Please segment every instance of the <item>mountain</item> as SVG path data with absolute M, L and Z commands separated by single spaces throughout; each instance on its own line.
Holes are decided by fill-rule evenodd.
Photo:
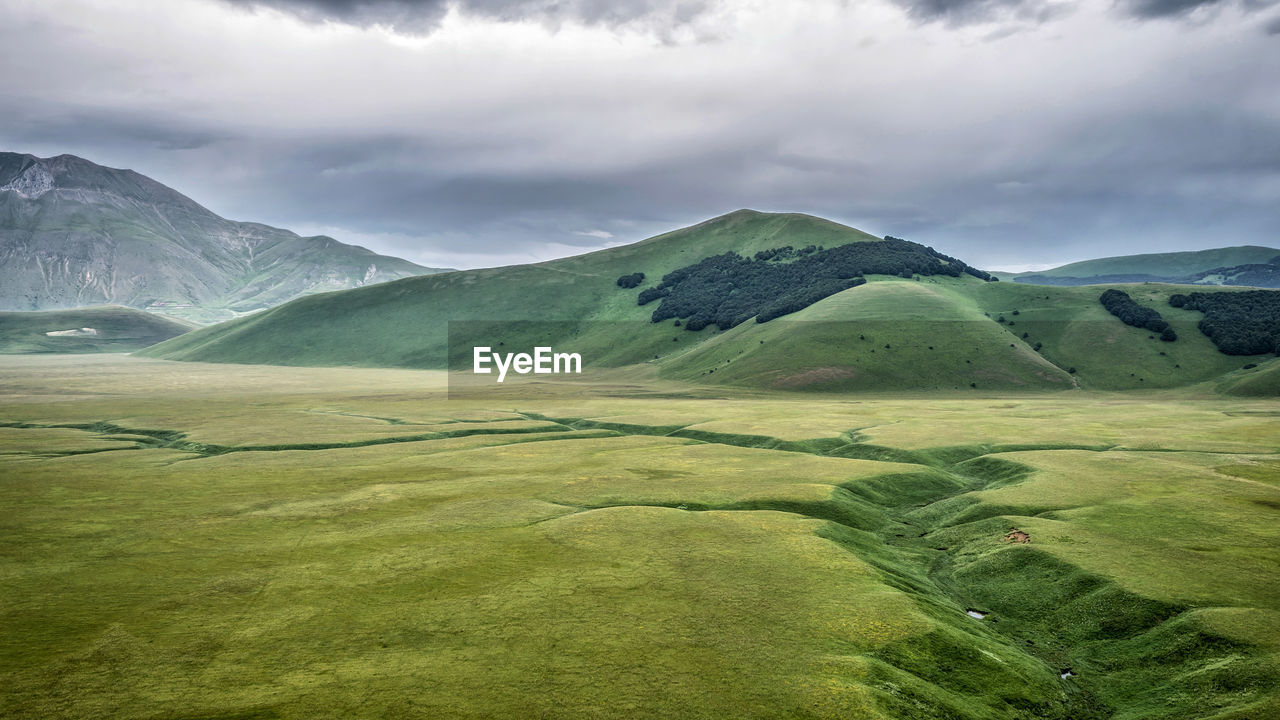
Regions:
M 1226 286 L 1248 286 L 1280 289 L 1280 249 L 1257 246 L 1236 246 L 1209 250 L 1110 257 L 1073 263 L 1048 270 L 1014 275 L 1010 278 L 1019 283 L 1063 286 L 1142 282 L 1158 282 Z
M 731 251 L 749 255 L 785 245 L 835 247 L 851 243 L 880 242 L 880 238 L 829 221 L 805 215 L 762 213 L 744 210 L 626 246 L 548 262 L 417 277 L 343 293 L 318 295 L 198 332 L 186 342 L 155 348 L 155 355 L 180 359 L 308 365 L 343 365 L 409 367 L 445 367 L 450 320 L 458 330 L 464 323 L 498 325 L 512 333 L 537 323 L 565 323 L 591 330 L 579 339 L 593 355 L 616 365 L 644 361 L 675 346 L 669 327 L 648 322 L 653 308 L 637 306 L 637 291 L 618 287 L 619 276 L 642 271 L 652 280 L 707 257 Z M 613 341 L 620 331 L 629 335 L 626 344 Z M 693 333 L 685 333 L 685 343 L 694 341 Z
M 1169 344 L 1108 314 L 1095 287 L 1055 288 L 982 280 L 984 274 L 917 244 L 881 238 L 816 217 L 743 210 L 634 244 L 544 263 L 417 277 L 343 292 L 309 296 L 248 317 L 192 332 L 143 351 L 145 355 L 179 360 L 294 365 L 334 365 L 433 368 L 469 366 L 471 348 L 480 345 L 525 352 L 537 344 L 580 353 L 590 367 L 637 366 L 675 380 L 736 386 L 821 391 L 1055 389 L 1082 387 L 1117 389 L 1175 387 L 1217 380 L 1249 360 L 1222 354 L 1197 328 L 1201 313 L 1168 307 L 1168 296 L 1186 289 L 1167 284 L 1129 287 L 1134 302 L 1162 310 L 1180 338 Z M 895 261 L 916 265 L 913 273 L 864 273 L 810 296 L 794 277 L 776 291 L 779 297 L 805 295 L 804 305 L 767 322 L 740 318 L 758 306 L 745 302 L 746 311 L 702 317 L 665 311 L 661 303 L 682 294 L 732 308 L 746 282 L 789 270 L 771 265 L 788 246 L 787 258 L 825 253 L 875 259 L 896 248 Z M 699 278 L 702 284 L 687 292 L 680 284 Z
M 382 255 L 323 236 L 307 237 L 261 224 L 226 220 L 174 190 L 133 171 L 107 168 L 68 154 L 46 159 L 17 153 L 0 153 L 0 310 L 34 310 L 117 304 L 205 321 L 228 318 L 269 307 L 304 294 L 356 287 L 439 271 Z
M 119 306 L 104 306 L 65 310 L 25 312 L 0 312 L 0 354 L 131 352 L 177 336 L 190 330 L 191 326 L 157 314 Z

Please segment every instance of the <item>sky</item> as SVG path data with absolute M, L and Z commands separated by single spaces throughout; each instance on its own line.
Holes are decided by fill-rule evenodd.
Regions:
M 43 156 L 67 153 L 152 176 L 225 217 L 331 236 L 430 266 L 468 268 L 538 261 L 624 244 L 741 208 L 820 215 L 872 233 L 913 239 L 987 269 L 1034 270 L 1091 257 L 1251 244 L 1280 247 L 1280 0 L 1239 0 L 471 0 L 0 0 L 0 149 Z

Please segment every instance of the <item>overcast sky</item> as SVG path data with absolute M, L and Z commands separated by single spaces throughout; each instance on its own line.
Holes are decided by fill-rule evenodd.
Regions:
M 787 0 L 165 0 L 0 0 L 0 148 L 48 156 L 69 152 L 108 166 L 132 168 L 174 187 L 223 216 L 334 237 L 432 266 L 475 267 L 541 260 L 626 243 L 743 207 L 817 214 L 869 231 L 917 240 L 986 268 L 1037 268 L 1090 257 L 1244 244 L 1280 245 L 1280 4 L 1274 0 Z

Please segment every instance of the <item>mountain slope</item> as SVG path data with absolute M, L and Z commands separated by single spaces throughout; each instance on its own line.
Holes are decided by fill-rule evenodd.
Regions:
M 1201 313 L 1168 306 L 1169 296 L 1186 288 L 1170 285 L 1122 285 L 1135 302 L 1161 311 L 1180 338 L 1164 343 L 1145 330 L 1124 324 L 1101 305 L 1099 287 L 1052 287 L 985 281 L 968 274 L 867 275 L 865 284 L 836 291 L 798 310 L 764 323 L 751 318 L 719 327 L 661 313 L 662 322 L 651 322 L 656 303 L 640 306 L 637 299 L 707 258 L 733 251 L 745 256 L 787 245 L 853 249 L 887 243 L 853 229 L 808 216 L 740 211 L 632 245 L 544 263 L 412 278 L 371 287 L 305 297 L 255 315 L 189 333 L 143 351 L 145 355 L 178 360 L 320 366 L 333 365 L 435 368 L 470 366 L 473 346 L 489 346 L 500 352 L 526 352 L 538 344 L 580 354 L 591 368 L 644 364 L 669 379 L 734 386 L 816 391 L 977 390 L 1060 390 L 1076 387 L 1113 390 L 1179 387 L 1214 381 L 1250 360 L 1221 354 L 1197 328 Z M 708 289 L 693 296 L 726 297 L 717 277 L 729 278 L 745 261 L 723 263 L 723 277 L 709 272 Z M 638 286 L 622 288 L 617 280 L 632 273 L 645 273 Z
M 763 324 L 745 323 L 704 342 L 697 348 L 661 364 L 661 375 L 677 379 L 784 389 L 847 391 L 904 389 L 939 390 L 978 388 L 1066 389 L 1072 387 L 1072 378 L 989 318 L 963 295 L 980 291 L 983 283 L 945 278 L 930 278 L 920 282 L 885 278 L 837 294 L 786 318 Z
M 200 319 L 223 319 L 283 302 L 301 294 L 343 289 L 437 271 L 324 237 L 304 238 L 284 229 L 223 219 L 179 193 L 134 171 L 110 169 L 68 154 L 46 159 L 13 153 L 0 153 L 0 309 L 29 310 L 78 307 L 108 303 L 153 309 Z
M 618 288 L 617 279 L 624 274 L 644 272 L 650 285 L 666 274 L 712 255 L 733 251 L 748 255 L 785 245 L 820 245 L 830 248 L 851 243 L 879 242 L 879 238 L 826 220 L 799 214 L 770 214 L 743 210 L 626 246 L 543 263 L 424 276 L 337 294 L 309 296 L 262 313 L 206 329 L 154 349 L 150 354 L 174 359 L 307 365 L 348 365 L 410 367 L 444 367 L 447 352 L 449 321 L 461 332 L 468 322 L 478 332 L 504 334 L 507 344 L 520 344 L 528 333 L 547 333 L 573 339 L 576 349 L 606 363 L 617 365 L 646 360 L 698 341 L 697 333 L 678 334 L 674 343 L 669 327 L 648 322 L 653 308 L 637 305 L 637 291 Z
M 1259 287 L 1280 287 L 1280 249 L 1257 246 L 1236 246 L 1198 251 L 1108 257 L 1073 263 L 1048 270 L 1014 275 L 1012 279 L 1017 283 L 1067 286 L 1076 285 L 1135 282 L 1167 282 L 1212 285 L 1245 285 Z
M 1249 362 L 1265 362 L 1266 356 L 1235 357 L 1220 353 L 1196 326 L 1203 314 L 1169 307 L 1168 298 L 1186 288 L 1169 285 L 1120 285 L 1140 304 L 1159 310 L 1178 334 L 1177 342 L 1162 342 L 1146 330 L 1129 326 L 1107 312 L 1098 300 L 1105 287 L 1052 288 L 941 277 L 910 281 L 882 277 L 828 298 L 790 316 L 764 324 L 745 323 L 686 352 L 675 352 L 655 362 L 662 377 L 726 385 L 826 391 L 1044 389 L 1082 388 L 1104 390 L 1152 389 L 1182 387 L 1215 380 Z M 1240 292 L 1226 288 L 1210 292 Z
M 0 312 L 0 354 L 131 352 L 177 336 L 190 330 L 191 326 L 156 314 L 119 306 L 106 306 L 53 311 L 21 312 Z

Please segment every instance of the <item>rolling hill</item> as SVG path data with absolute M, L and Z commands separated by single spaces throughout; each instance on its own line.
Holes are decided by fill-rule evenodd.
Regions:
M 580 351 L 613 366 L 643 361 L 697 341 L 698 336 L 688 332 L 673 344 L 670 328 L 648 322 L 652 309 L 636 305 L 637 291 L 619 288 L 617 278 L 638 270 L 653 279 L 712 255 L 733 251 L 748 255 L 783 245 L 820 245 L 830 247 L 859 242 L 879 242 L 879 238 L 829 221 L 802 215 L 761 213 L 743 210 L 626 246 L 543 263 L 424 276 L 341 293 L 316 295 L 195 333 L 184 342 L 166 343 L 149 354 L 173 359 L 277 364 L 406 367 L 445 367 L 451 321 L 456 332 L 465 332 L 467 323 L 478 332 L 507 334 L 504 341 L 518 346 L 521 333 L 554 333 L 573 340 Z
M 1161 309 L 1180 337 L 1176 343 L 1161 342 L 1145 330 L 1125 325 L 1101 307 L 1098 287 L 1052 287 L 985 281 L 966 273 L 945 274 L 945 264 L 911 278 L 867 273 L 867 283 L 837 291 L 775 321 L 745 321 L 723 329 L 712 324 L 693 331 L 678 318 L 652 322 L 654 304 L 639 306 L 636 298 L 674 271 L 730 251 L 748 257 L 784 246 L 839 248 L 886 242 L 860 231 L 810 216 L 742 210 L 632 245 L 544 263 L 412 278 L 343 292 L 309 296 L 258 314 L 190 333 L 145 350 L 144 355 L 179 360 L 293 365 L 434 368 L 468 366 L 473 345 L 524 350 L 541 344 L 580 353 L 592 368 L 645 364 L 661 378 L 745 387 L 822 391 L 1058 390 L 1079 387 L 1111 390 L 1178 387 L 1214 381 L 1252 359 L 1223 355 L 1196 327 L 1202 314 L 1167 306 L 1176 285 L 1124 286 L 1137 303 Z M 644 273 L 636 288 L 619 287 L 620 276 Z M 1275 363 L 1260 355 L 1254 362 Z
M 189 331 L 192 326 L 157 314 L 119 306 L 102 306 L 67 310 L 24 312 L 0 312 L 0 354 L 130 352 L 141 349 Z
M 1257 246 L 1236 246 L 1208 250 L 1109 257 L 1078 262 L 1043 271 L 1016 274 L 1008 277 L 1018 283 L 1066 286 L 1145 282 L 1158 282 L 1226 286 L 1280 287 L 1280 249 Z
M 42 310 L 113 304 L 158 311 L 199 321 L 221 320 L 275 305 L 304 294 L 349 288 L 438 271 L 397 258 L 385 256 L 323 236 L 307 237 L 261 224 L 226 220 L 170 188 L 133 171 L 110 169 L 68 154 L 46 159 L 17 153 L 0 153 L 0 310 Z

